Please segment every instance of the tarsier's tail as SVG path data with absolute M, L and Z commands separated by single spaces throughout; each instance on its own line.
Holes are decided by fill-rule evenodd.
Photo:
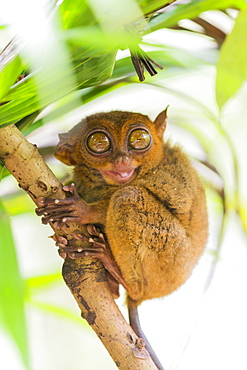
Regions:
M 138 337 L 144 340 L 145 342 L 145 347 L 149 353 L 149 354 L 152 359 L 158 370 L 164 370 L 164 369 L 156 355 L 154 351 L 146 337 L 141 328 L 138 312 L 137 305 L 135 301 L 128 297 L 127 301 L 129 317 L 129 321 L 132 328 Z

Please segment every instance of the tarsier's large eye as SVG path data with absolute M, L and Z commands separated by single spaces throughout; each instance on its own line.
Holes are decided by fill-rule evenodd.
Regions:
M 87 145 L 90 150 L 95 153 L 103 153 L 107 151 L 111 148 L 111 145 L 109 137 L 103 132 L 95 132 L 88 136 L 87 143 Z
M 142 150 L 147 148 L 150 145 L 151 139 L 150 135 L 146 130 L 142 129 L 136 129 L 132 131 L 129 136 L 129 144 L 130 148 L 138 150 Z

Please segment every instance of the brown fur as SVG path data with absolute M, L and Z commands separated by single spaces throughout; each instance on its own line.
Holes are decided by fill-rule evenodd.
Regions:
M 187 280 L 204 249 L 207 238 L 207 214 L 204 189 L 196 172 L 192 166 L 188 157 L 180 148 L 163 142 L 163 135 L 166 125 L 166 111 L 162 112 L 153 123 L 147 116 L 137 113 L 113 111 L 113 112 L 95 114 L 82 121 L 67 134 L 61 135 L 61 140 L 57 148 L 56 157 L 68 165 L 74 165 L 74 181 L 78 192 L 85 202 L 94 209 L 93 223 L 103 225 L 106 236 L 115 261 L 119 267 L 128 288 L 128 296 L 138 304 L 145 300 L 164 296 L 171 293 Z M 93 130 L 102 130 L 107 132 L 113 144 L 111 150 L 101 155 L 94 155 L 88 151 L 85 142 L 87 135 Z M 126 143 L 129 131 L 133 128 L 142 126 L 151 134 L 152 140 L 151 146 L 144 151 L 131 150 Z M 120 162 L 124 168 L 135 167 L 135 174 L 131 181 L 119 184 L 103 176 L 101 171 L 118 171 Z

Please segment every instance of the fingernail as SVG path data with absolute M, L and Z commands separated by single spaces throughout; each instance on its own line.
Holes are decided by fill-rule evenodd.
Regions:
M 67 245 L 68 244 L 68 240 L 64 237 L 63 236 L 59 236 L 58 239 L 58 241 L 64 244 L 65 245 Z
M 59 255 L 64 259 L 66 259 L 67 255 L 67 253 L 65 252 L 60 252 L 59 250 Z

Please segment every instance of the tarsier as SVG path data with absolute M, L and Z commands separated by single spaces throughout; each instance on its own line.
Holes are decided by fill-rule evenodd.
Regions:
M 207 238 L 207 215 L 204 188 L 188 157 L 180 148 L 163 141 L 163 136 L 166 126 L 167 110 L 163 110 L 153 122 L 146 116 L 138 113 L 116 111 L 94 114 L 83 120 L 67 133 L 61 135 L 55 156 L 64 163 L 74 166 L 74 184 L 63 188 L 72 194 L 66 200 L 40 199 L 37 213 L 43 216 L 42 223 L 57 222 L 57 225 L 72 222 L 88 225 L 87 229 L 92 236 L 88 240 L 92 242 L 92 247 L 87 250 L 71 248 L 63 237 L 58 241 L 62 258 L 77 258 L 87 256 L 99 258 L 108 272 L 109 285 L 114 297 L 118 297 L 118 285 L 122 284 L 127 292 L 127 301 L 131 324 L 138 336 L 143 336 L 139 324 L 136 307 L 145 300 L 165 296 L 173 292 L 187 280 L 204 249 Z M 158 360 L 154 358 L 157 368 L 163 369 Z M 84 235 L 77 235 L 77 238 L 85 239 Z

